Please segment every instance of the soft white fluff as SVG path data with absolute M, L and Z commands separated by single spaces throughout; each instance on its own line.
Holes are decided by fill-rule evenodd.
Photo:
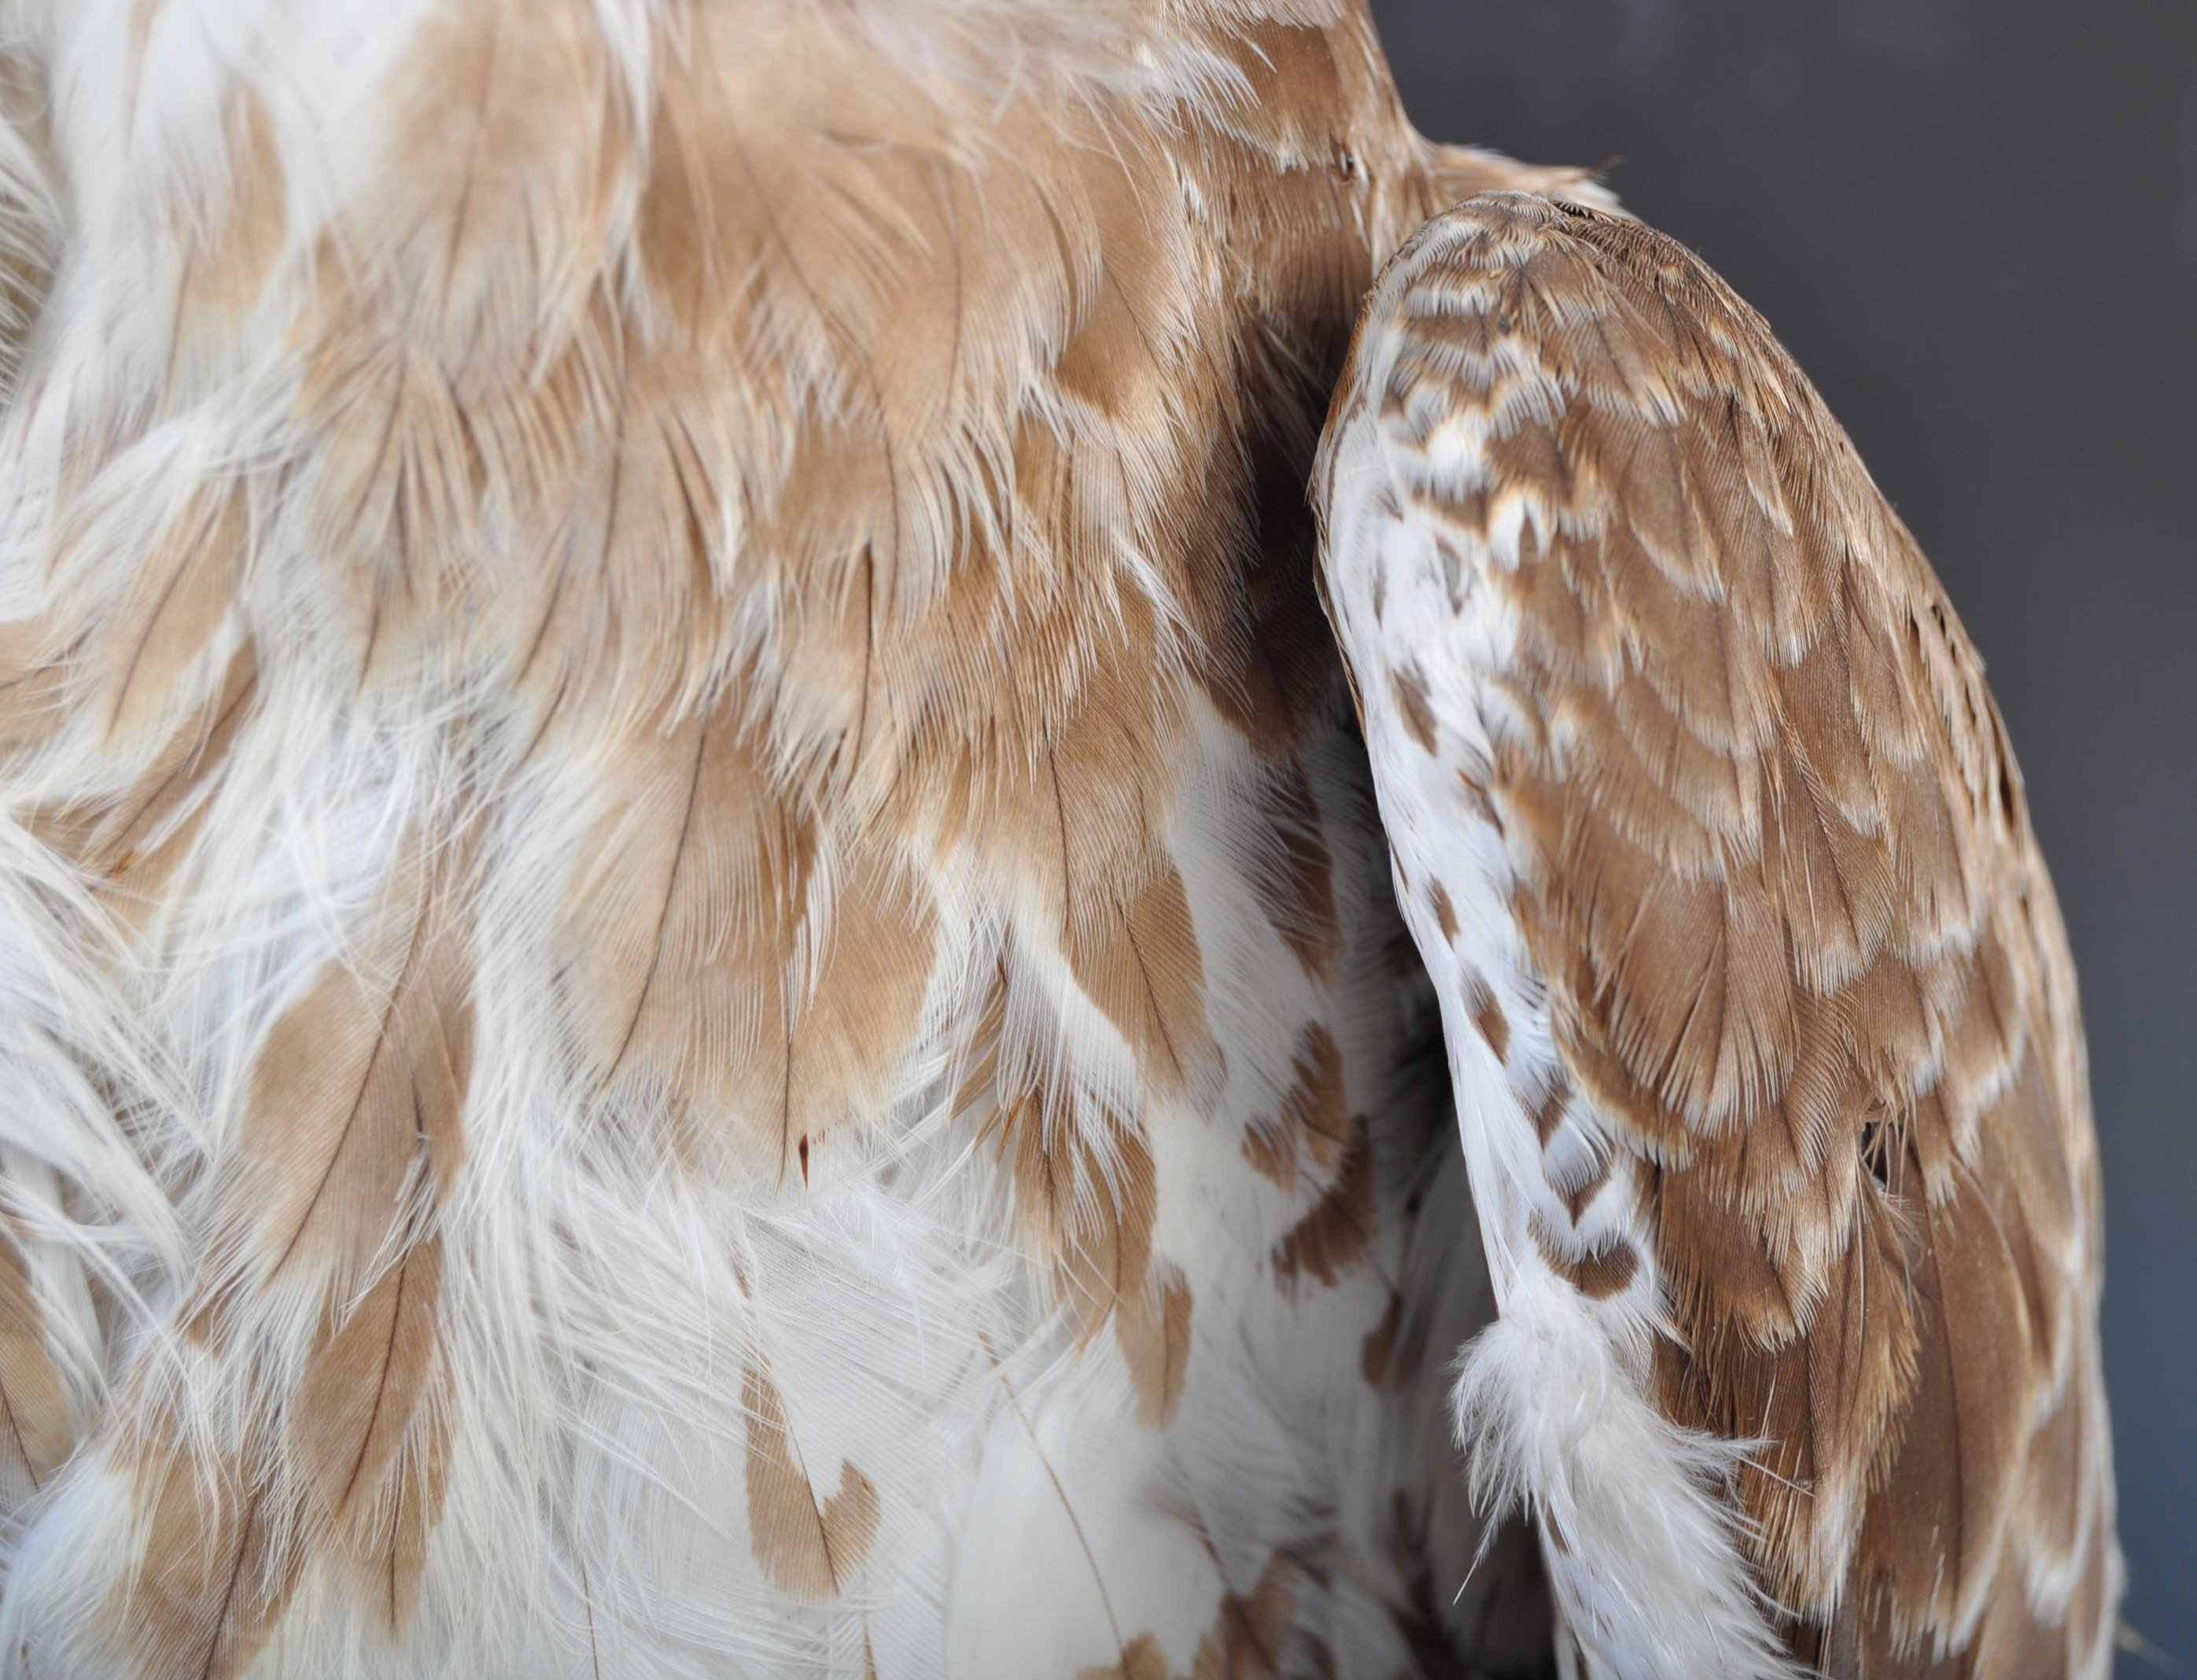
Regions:
M 1611 1335 L 1608 1316 L 1591 1313 L 1578 1293 L 1545 1276 L 1511 1291 L 1497 1321 L 1474 1340 L 1461 1359 L 1452 1400 L 1457 1431 L 1470 1457 L 1475 1496 L 1486 1511 L 1529 1506 L 1548 1541 L 1544 1550 L 1573 1634 L 1597 1672 L 1615 1680 L 1743 1680 L 1799 1672 L 1776 1647 L 1762 1613 L 1765 1608 L 1738 1558 L 1731 1511 L 1714 1497 L 1727 1490 L 1742 1449 L 1705 1435 L 1674 1428 L 1645 1399 L 1646 1326 L 1629 1347 Z

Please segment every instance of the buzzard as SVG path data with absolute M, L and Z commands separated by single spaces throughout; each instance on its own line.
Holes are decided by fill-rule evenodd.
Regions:
M 1360 0 L 10 0 L 0 84 L 0 1673 L 42 1680 L 860 1676 L 979 1680 L 2103 1676 L 2119 1577 L 2097 1336 L 2099 1190 L 2073 975 L 2003 729 L 1943 591 L 1812 389 L 1745 304 L 1581 174 L 1425 142 L 1406 124 Z

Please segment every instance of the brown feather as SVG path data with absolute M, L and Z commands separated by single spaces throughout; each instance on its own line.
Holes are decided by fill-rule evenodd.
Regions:
M 802 1602 L 825 1602 L 844 1596 L 859 1578 L 875 1539 L 882 1512 L 875 1483 L 853 1463 L 842 1461 L 835 1489 L 826 1496 L 815 1485 L 791 1432 L 782 1396 L 762 1367 L 751 1364 L 743 1380 L 743 1405 L 747 1416 L 746 1482 L 751 1543 L 766 1576 L 780 1591 Z
M 1119 1308 L 1142 1296 L 1149 1273 L 1157 1191 L 1150 1149 L 1140 1132 L 1115 1116 L 1097 1112 L 1081 1115 L 1046 1088 L 1035 1086 L 1004 1108 L 1002 1147 L 1012 1150 L 1012 1180 L 1017 1219 L 1032 1254 L 1050 1262 L 1055 1297 L 1087 1342 Z
M 748 1176 L 781 1186 L 800 1180 L 800 1140 L 814 1149 L 855 1115 L 873 1110 L 917 1027 L 934 952 L 930 912 L 907 873 L 871 846 L 832 847 L 828 830 L 778 786 L 729 718 L 716 714 L 646 734 L 618 767 L 583 870 L 567 901 L 564 932 L 573 954 L 573 1002 L 600 1080 L 668 1103 L 675 1113 L 719 1112 L 738 1118 L 704 1142 L 687 1133 L 702 1162 L 741 1164 Z M 828 881 L 831 908 L 820 909 L 814 896 Z
M 258 1457 L 204 1458 L 181 1441 L 165 1441 L 144 1451 L 140 1484 L 149 1507 L 139 1577 L 102 1619 L 102 1633 L 147 1680 L 233 1680 L 247 1671 L 273 1629 L 294 1584 L 294 1563 L 275 1544 L 264 1506 L 264 1491 L 247 1468 Z
M 407 1222 L 406 1196 L 446 1190 L 462 1159 L 461 1104 L 471 1071 L 473 1030 L 469 928 L 456 908 L 465 885 L 464 828 L 431 856 L 418 842 L 408 843 L 386 899 L 375 909 L 350 959 L 337 961 L 274 1024 L 255 1063 L 241 1134 L 236 1208 L 249 1239 L 252 1273 L 271 1283 L 295 1272 L 324 1281 L 332 1298 L 343 1301 L 364 1286 L 374 1259 Z
M 1247 1130 L 1243 1146 L 1245 1157 L 1266 1177 L 1284 1190 L 1295 1190 L 1301 1150 L 1314 1169 L 1331 1169 L 1352 1144 L 1354 1134 L 1347 1105 L 1341 1046 L 1333 1032 L 1324 1023 L 1314 1020 L 1301 1029 L 1291 1067 L 1291 1080 L 1273 1116 Z
M 1300 960 L 1308 976 L 1327 984 L 1335 981 L 1342 941 L 1335 895 L 1333 860 L 1322 837 L 1323 817 L 1301 765 L 1288 763 L 1265 789 L 1267 797 L 1254 831 L 1267 858 L 1252 877 L 1269 921 Z
M 1342 1156 L 1333 1182 L 1310 1210 L 1285 1233 L 1273 1252 L 1272 1261 L 1277 1281 L 1293 1288 L 1307 1273 L 1329 1287 L 1370 1263 L 1377 1222 L 1375 1151 L 1367 1117 L 1359 1115 L 1352 1121 L 1349 1145 Z
M 309 1356 L 292 1416 L 294 1460 L 308 1508 L 370 1582 L 364 1600 L 379 1608 L 392 1633 L 407 1625 L 424 1566 L 426 1537 L 440 1511 L 447 1443 L 438 1370 L 437 1317 L 441 1269 L 440 1238 L 432 1236 L 409 1248 L 347 1315 L 333 1324 Z
M 201 658 L 231 610 L 239 577 L 246 563 L 249 513 L 241 484 L 202 490 L 173 516 L 152 545 L 116 611 L 116 622 L 101 628 L 93 685 L 104 701 L 109 735 L 130 736 L 166 711 L 187 669 Z
M 1189 1285 L 1177 1267 L 1155 1268 L 1145 1288 L 1118 1303 L 1115 1318 L 1116 1334 L 1136 1393 L 1138 1421 L 1148 1428 L 1161 1429 L 1171 1422 L 1180 1400 L 1190 1358 L 1193 1301 Z

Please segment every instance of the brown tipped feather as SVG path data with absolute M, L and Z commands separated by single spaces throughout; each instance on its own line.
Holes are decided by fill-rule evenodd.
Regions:
M 294 1586 L 294 1565 L 273 1541 L 255 1456 L 205 1457 L 179 1441 L 149 1444 L 140 1480 L 148 1508 L 141 1573 L 119 1602 L 107 1607 L 101 1631 L 147 1680 L 233 1680 L 246 1672 L 271 1632 Z
M 1136 1393 L 1138 1421 L 1148 1428 L 1161 1429 L 1172 1421 L 1180 1402 L 1190 1357 L 1193 1301 L 1188 1283 L 1177 1267 L 1156 1268 L 1143 1289 L 1117 1305 L 1115 1321 L 1116 1335 Z
M 1330 1287 L 1369 1263 L 1374 1244 L 1377 1214 L 1374 1147 L 1368 1120 L 1361 1115 L 1353 1121 L 1349 1144 L 1341 1157 L 1334 1181 L 1312 1208 L 1284 1234 L 1272 1256 L 1275 1274 L 1284 1284 L 1294 1285 L 1307 1276 Z
M 762 1368 L 751 1364 L 743 1382 L 743 1405 L 747 1416 L 746 1481 L 751 1539 L 756 1556 L 774 1584 L 797 1601 L 823 1602 L 845 1596 L 859 1581 L 880 1522 L 879 1497 L 874 1482 L 852 1463 L 841 1462 L 833 1489 L 827 1494 L 814 1477 L 791 1434 L 780 1392 Z
M 334 963 L 275 1022 L 256 1062 L 241 1131 L 236 1218 L 247 1234 L 249 1277 L 270 1285 L 300 1275 L 322 1281 L 334 1300 L 346 1300 L 363 1284 L 378 1254 L 409 1223 L 408 1199 L 446 1190 L 463 1158 L 461 1108 L 471 1073 L 473 1035 L 470 928 L 456 910 L 465 883 L 463 830 L 432 854 L 409 841 L 387 899 L 377 907 L 352 960 Z

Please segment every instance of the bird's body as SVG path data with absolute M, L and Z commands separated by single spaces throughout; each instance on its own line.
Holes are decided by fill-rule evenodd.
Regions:
M 2065 951 L 2010 779 L 1949 815 L 1907 787 L 1871 833 L 1955 831 L 1961 893 L 1898 877 L 1806 975 L 1834 990 L 1881 947 L 1916 971 L 1988 925 L 1999 1012 L 1950 1051 L 1960 983 L 1922 988 L 1893 1050 L 1874 994 L 1824 1005 L 1856 1063 L 1890 1069 L 1781 1158 L 1776 1194 L 1822 1216 L 1746 1226 L 1783 1307 L 1674 1260 L 1715 1219 L 1672 1212 L 1690 1127 L 1729 1138 L 1794 1064 L 1725 1067 L 1633 1111 L 1620 1074 L 1655 1046 L 1627 1028 L 1585 1070 L 1563 894 L 1513 891 L 1561 866 L 1503 853 L 1498 814 L 1570 798 L 1555 760 L 1509 762 L 1440 684 L 1423 720 L 1394 679 L 1432 660 L 1513 688 L 1515 646 L 1429 598 L 1390 648 L 1364 507 L 1336 493 L 1322 618 L 1307 483 L 1364 295 L 1416 227 L 1472 194 L 1595 188 L 1412 134 L 1356 5 L 440 0 L 18 3 L 3 153 L 17 301 L 0 542 L 0 1059 L 9 1241 L 0 1243 L 0 1668 L 42 1677 L 1182 1676 L 1781 1673 L 1791 1648 L 1848 1672 L 2097 1672 L 2111 1600 L 2110 1488 L 2095 1360 L 2095 1173 Z M 1818 1461 L 1763 1463 L 1845 1503 L 1817 1521 L 1722 1473 L 1748 1437 L 1792 1440 L 1772 1355 L 1808 1338 L 1864 1186 L 1855 1136 L 1904 1146 L 1942 1068 L 1966 1080 L 1941 1167 L 2020 1230 L 1971 1292 L 2008 1404 L 1916 1380 L 1943 1312 L 1869 1366 L 1802 1363 Z M 1651 1584 L 1706 1643 L 1628 1631 L 1640 1509 L 1563 1534 L 1565 1452 L 1520 1445 L 1477 1347 L 1479 1469 L 1543 1521 L 1483 1530 L 1451 1431 L 1449 1360 L 1517 1295 L 1522 1233 L 1593 1325 L 1612 1406 L 1642 1422 L 1625 1479 L 1678 1514 Z M 1955 755 L 1993 735 L 1960 632 L 1945 619 L 1850 727 L 1935 789 L 1939 739 L 1910 715 L 1951 695 L 1970 709 Z M 1997 1429 L 1942 1503 L 1862 1518 L 1898 1445 L 1978 1416 Z M 1552 1188 L 1474 1233 L 1522 1169 L 1495 1146 L 1528 1086 L 1584 1093 L 1539 1136 Z M 1869 1288 L 1907 1292 L 1938 1202 L 1890 1173 Z M 1498 423 L 1432 456 L 1440 501 L 1504 490 Z M 1527 712 L 1578 718 L 1598 666 L 1536 656 Z M 1378 479 L 1387 434 L 1333 438 L 1339 485 Z M 1486 833 L 1412 779 L 1479 771 Z M 2038 1096 L 2009 1167 L 1991 1104 L 2015 1086 Z M 1411 297 L 1392 285 L 1358 352 L 1361 388 Z M 1950 1581 L 1887 1587 L 1882 1529 Z M 2026 1550 L 1997 1540 L 2064 1491 L 2067 1521 Z M 1711 633 L 1752 625 L 1735 548 Z M 1563 409 L 1563 370 L 1520 414 Z

